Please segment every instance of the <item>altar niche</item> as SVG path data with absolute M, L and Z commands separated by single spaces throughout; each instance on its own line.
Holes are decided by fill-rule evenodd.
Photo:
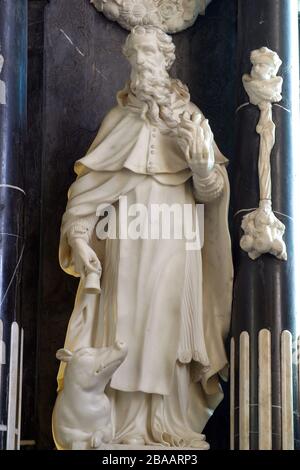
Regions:
M 42 117 L 31 107 L 29 118 L 36 127 L 36 133 L 31 135 L 32 145 L 42 146 L 42 165 L 38 154 L 33 155 L 37 166 L 41 165 L 41 194 L 34 194 L 31 203 L 32 208 L 41 200 L 42 208 L 40 222 L 36 216 L 30 232 L 31 242 L 35 233 L 39 232 L 41 238 L 40 251 L 25 253 L 23 277 L 36 285 L 39 281 L 38 303 L 37 370 L 31 355 L 32 377 L 37 373 L 38 385 L 36 390 L 37 416 L 35 427 L 38 449 L 50 449 L 54 447 L 51 435 L 51 415 L 55 399 L 55 384 L 58 364 L 55 358 L 56 351 L 62 347 L 78 281 L 64 274 L 58 263 L 59 228 L 66 203 L 67 190 L 74 178 L 73 165 L 76 160 L 83 156 L 94 138 L 105 114 L 114 106 L 116 92 L 122 88 L 129 73 L 129 67 L 120 50 L 128 32 L 98 13 L 87 0 L 53 0 L 45 7 L 43 63 L 43 128 L 41 133 L 38 126 Z M 223 0 L 214 0 L 208 8 L 205 16 L 199 18 L 191 28 L 174 36 L 177 59 L 170 74 L 188 84 L 192 99 L 209 120 L 216 140 L 223 154 L 230 158 L 233 152 L 235 97 L 234 89 L 235 77 L 236 8 L 234 0 L 226 0 L 226 9 Z M 225 449 L 229 447 L 229 419 L 227 389 L 225 384 L 225 399 L 204 431 L 212 448 Z M 26 346 L 28 353 L 35 345 L 34 326 L 26 326 L 32 330 L 32 337 Z M 31 174 L 28 167 L 25 177 L 28 188 L 37 174 Z M 39 260 L 40 271 L 32 273 L 30 264 Z M 24 436 L 32 437 L 32 424 L 24 430 Z M 30 306 L 26 303 L 24 315 L 32 318 Z M 28 403 L 32 403 L 28 386 L 26 398 Z M 40 77 L 41 70 L 36 70 L 35 78 Z M 37 92 L 30 90 L 31 95 Z M 25 415 L 30 413 L 24 409 Z

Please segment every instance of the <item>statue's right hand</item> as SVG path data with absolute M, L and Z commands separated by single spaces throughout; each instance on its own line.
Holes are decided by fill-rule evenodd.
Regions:
M 101 273 L 101 264 L 97 255 L 84 239 L 78 238 L 74 238 L 70 244 L 72 250 L 74 265 L 76 272 L 82 277 L 83 277 L 92 272 L 97 273 L 100 277 Z
M 185 155 L 188 163 L 194 173 L 195 171 L 200 177 L 204 178 L 208 177 L 215 165 L 215 159 L 213 147 L 214 138 L 208 122 L 200 112 L 195 112 L 190 116 L 188 112 L 186 112 L 181 116 L 181 121 L 177 129 L 178 135 L 177 141 L 179 146 Z

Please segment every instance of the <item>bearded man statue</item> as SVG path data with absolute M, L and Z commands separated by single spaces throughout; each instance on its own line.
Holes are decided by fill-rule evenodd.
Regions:
M 106 348 L 121 340 L 128 345 L 128 355 L 114 375 L 106 390 L 112 407 L 113 442 L 130 445 L 160 445 L 170 447 L 201 447 L 205 438 L 202 432 L 209 418 L 223 397 L 218 375 L 226 379 L 227 363 L 225 344 L 230 322 L 233 271 L 228 221 L 229 184 L 226 169 L 227 161 L 216 145 L 208 122 L 198 108 L 191 103 L 187 86 L 169 76 L 168 72 L 175 60 L 175 47 L 170 36 L 153 26 L 137 26 L 131 32 L 124 47 L 124 53 L 132 67 L 130 82 L 117 96 L 117 106 L 108 113 L 87 155 L 75 164 L 76 180 L 70 188 L 68 204 L 62 222 L 60 248 L 60 264 L 67 273 L 81 278 L 74 308 L 66 336 L 65 348 L 72 351 L 87 347 Z M 204 235 L 204 245 L 187 251 L 185 238 L 109 237 L 99 239 L 97 228 L 100 219 L 98 207 L 113 207 L 118 213 L 122 197 L 126 197 L 128 207 L 138 204 L 148 208 L 161 204 L 192 208 L 194 221 L 197 217 L 197 204 L 204 204 L 204 219 L 200 228 Z M 101 292 L 92 293 L 86 287 L 90 274 L 99 276 L 102 272 Z M 59 391 L 63 390 L 64 364 L 61 364 L 58 376 Z M 187 223 L 175 217 L 174 225 Z

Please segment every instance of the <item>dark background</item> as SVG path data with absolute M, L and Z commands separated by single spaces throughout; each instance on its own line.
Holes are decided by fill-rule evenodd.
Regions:
M 54 447 L 51 435 L 51 414 L 56 395 L 56 376 L 58 364 L 55 358 L 55 351 L 63 346 L 67 325 L 72 309 L 77 285 L 77 281 L 64 273 L 58 265 L 58 247 L 61 218 L 65 208 L 68 188 L 74 179 L 73 167 L 74 161 L 83 156 L 94 137 L 104 116 L 115 103 L 116 92 L 123 87 L 129 73 L 129 67 L 120 50 L 128 32 L 98 13 L 88 0 L 29 0 L 29 33 L 28 114 L 29 126 L 25 166 L 25 190 L 27 194 L 26 221 L 26 248 L 23 265 L 22 302 L 22 322 L 25 329 L 25 350 L 22 440 L 35 440 L 38 449 L 50 449 Z M 214 0 L 207 10 L 206 16 L 200 17 L 192 28 L 173 37 L 177 47 L 177 60 L 171 74 L 188 84 L 193 102 L 199 106 L 209 120 L 221 151 L 230 159 L 233 154 L 234 136 L 236 33 L 236 0 Z M 205 431 L 212 448 L 225 449 L 229 447 L 229 409 L 226 385 L 226 398 L 209 423 Z

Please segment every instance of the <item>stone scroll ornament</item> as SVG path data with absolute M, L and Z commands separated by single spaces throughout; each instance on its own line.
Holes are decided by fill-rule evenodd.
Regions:
M 256 106 L 260 109 L 260 118 L 256 130 L 260 137 L 259 161 L 258 165 L 259 171 L 259 177 L 260 197 L 259 208 L 243 217 L 242 226 L 244 233 L 241 239 L 240 244 L 241 248 L 248 253 L 249 257 L 254 260 L 258 258 L 263 254 L 269 253 L 281 260 L 287 260 L 287 254 L 286 245 L 283 239 L 285 231 L 285 226 L 275 215 L 272 209 L 271 161 L 271 155 L 275 142 L 275 136 L 276 126 L 272 118 L 272 104 L 282 101 L 282 89 L 283 81 L 282 77 L 276 76 L 282 63 L 277 53 L 265 47 L 260 48 L 251 52 L 251 62 L 253 66 L 250 75 L 247 74 L 243 76 L 243 83 L 246 91 L 250 99 L 250 103 Z
M 183 30 L 191 26 L 196 20 L 199 14 L 204 14 L 207 6 L 212 0 L 90 0 L 97 10 L 101 12 L 109 19 L 117 22 L 127 30 L 131 30 L 134 26 L 141 25 L 150 25 L 159 27 L 167 33 L 175 33 Z

